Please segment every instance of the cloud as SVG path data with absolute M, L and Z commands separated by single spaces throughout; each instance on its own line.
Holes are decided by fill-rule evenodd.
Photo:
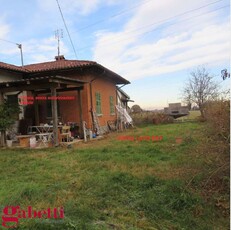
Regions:
M 54 60 L 54 57 L 57 56 L 57 40 L 53 37 L 48 37 L 50 38 L 38 39 L 32 39 L 23 43 L 24 44 L 24 48 L 23 50 L 25 58 L 26 64 L 36 63 Z M 69 52 L 68 48 L 65 45 L 61 40 L 60 43 L 60 53 L 63 54 L 63 53 L 68 54 Z
M 8 24 L 4 23 L 4 22 L 0 17 L 0 31 L 1 31 L 0 35 L 0 39 L 7 39 L 7 37 L 10 31 L 10 26 Z
M 54 60 L 54 57 L 57 56 L 57 40 L 53 37 L 47 37 L 49 38 L 37 39 L 31 39 L 22 43 L 23 44 L 22 49 L 23 52 L 24 64 L 29 64 L 43 62 Z M 2 47 L 1 52 L 1 54 L 4 54 L 8 58 L 5 60 L 9 60 L 16 56 L 18 57 L 16 62 L 18 63 L 15 63 L 19 65 L 21 64 L 20 59 L 20 52 L 17 46 L 12 44 L 6 47 Z M 66 54 L 70 53 L 69 52 L 69 51 L 65 44 L 61 41 L 60 42 L 60 48 L 61 54 L 65 53 Z
M 68 5 L 67 2 L 64 0 L 58 0 L 59 4 L 61 7 L 62 11 L 69 14 L 69 13 L 73 13 L 83 15 L 87 15 L 95 11 L 99 5 L 102 1 L 98 0 L 88 0 L 80 1 L 72 0 L 68 0 Z M 56 0 L 48 0 L 44 1 L 38 0 L 37 2 L 40 8 L 44 11 L 51 12 L 49 11 L 53 12 L 58 10 L 58 8 Z
M 152 77 L 160 74 L 169 73 L 191 68 L 197 65 L 204 64 L 216 65 L 218 63 L 227 62 L 229 59 L 230 44 L 229 39 L 229 24 L 228 20 L 220 20 L 226 18 L 220 13 L 216 12 L 205 14 L 212 11 L 210 7 L 186 14 L 182 17 L 172 19 L 170 24 L 162 19 L 169 18 L 182 13 L 209 3 L 206 1 L 186 1 L 182 4 L 181 0 L 169 0 L 167 1 L 157 1 L 142 5 L 136 12 L 132 18 L 125 24 L 122 30 L 117 32 L 105 31 L 101 31 L 96 34 L 96 41 L 94 49 L 94 59 L 118 73 L 131 80 L 147 77 Z M 145 28 L 145 26 L 152 24 L 154 26 Z M 162 20 L 164 23 L 153 24 Z M 138 32 L 137 28 L 144 28 Z M 145 34 L 145 32 L 152 30 L 152 32 Z M 171 26 L 171 22 L 176 24 Z M 192 19 L 185 20 L 190 17 Z

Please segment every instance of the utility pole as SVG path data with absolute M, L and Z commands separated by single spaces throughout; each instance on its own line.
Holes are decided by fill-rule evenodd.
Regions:
M 16 43 L 16 44 L 20 50 L 21 58 L 21 62 L 22 66 L 24 66 L 23 61 L 23 57 L 22 48 L 22 44 L 20 44 Z

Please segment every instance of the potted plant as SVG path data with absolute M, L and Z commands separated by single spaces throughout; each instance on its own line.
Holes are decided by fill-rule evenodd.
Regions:
M 6 141 L 7 147 L 12 147 L 13 141 L 10 134 L 7 134 L 6 137 Z
M 10 103 L 7 101 L 6 101 L 2 104 L 0 104 L 0 126 L 1 140 L 0 145 L 5 146 L 6 132 L 7 131 L 9 131 L 12 126 L 17 119 L 20 112 L 20 110 L 19 105 L 14 103 Z M 9 137 L 11 136 L 7 136 L 7 140 L 8 138 L 12 140 L 13 139 Z

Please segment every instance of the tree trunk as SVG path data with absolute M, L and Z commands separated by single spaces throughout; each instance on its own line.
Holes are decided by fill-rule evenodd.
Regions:
M 198 108 L 200 109 L 202 119 L 203 118 L 205 118 L 204 108 L 200 108 L 202 107 Z
M 4 147 L 6 143 L 4 142 L 6 142 L 5 139 L 5 131 L 1 131 L 1 137 L 0 142 L 0 146 Z

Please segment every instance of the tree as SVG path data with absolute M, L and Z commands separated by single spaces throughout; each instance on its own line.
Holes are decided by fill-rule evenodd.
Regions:
M 5 144 L 5 134 L 6 130 L 8 130 L 14 123 L 16 119 L 17 121 L 17 117 L 20 111 L 18 104 L 13 104 L 6 101 L 2 104 L 0 104 L 0 126 L 1 138 L 1 142 L 0 144 L 3 145 Z
M 219 91 L 218 85 L 217 83 L 213 81 L 213 77 L 205 67 L 201 66 L 199 66 L 189 74 L 191 75 L 183 90 L 183 99 L 185 103 L 190 104 L 194 103 L 198 106 L 201 113 L 201 115 L 204 119 L 204 110 L 206 102 L 216 99 L 218 97 Z
M 138 105 L 134 105 L 131 107 L 131 111 L 134 113 L 138 113 L 142 112 L 142 110 L 140 106 Z

